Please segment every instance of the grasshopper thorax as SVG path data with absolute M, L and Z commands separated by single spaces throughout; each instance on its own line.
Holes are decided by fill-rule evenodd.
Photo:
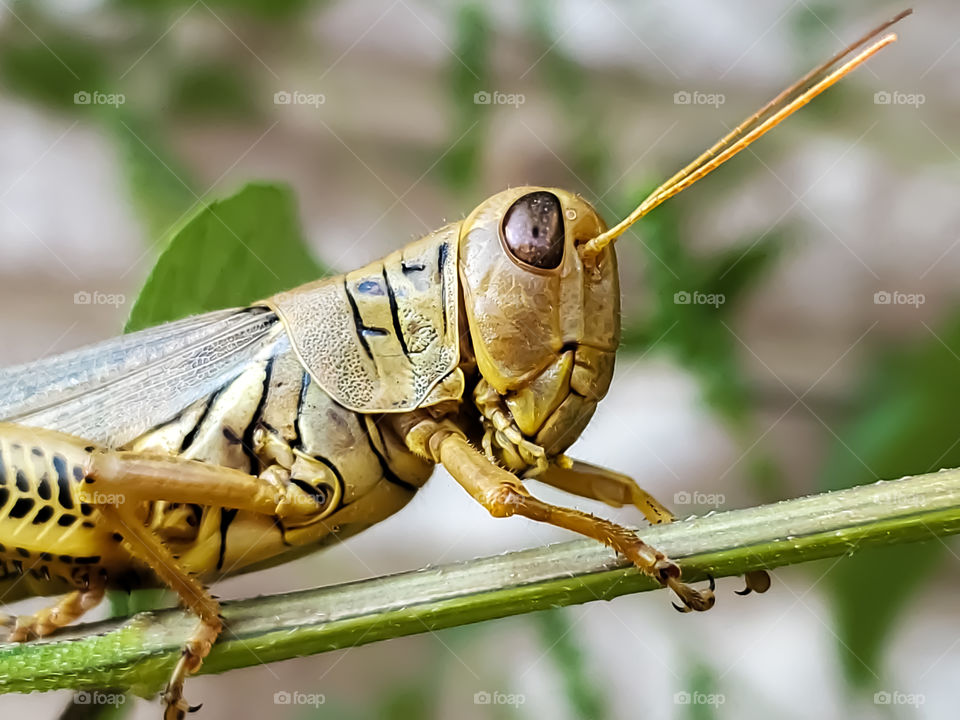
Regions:
M 554 188 L 518 187 L 496 194 L 475 209 L 462 224 L 458 257 L 466 323 L 480 376 L 473 393 L 476 402 L 491 429 L 496 406 L 505 413 L 526 439 L 544 448 L 548 456 L 560 453 L 576 439 L 609 386 L 620 331 L 618 274 L 613 244 L 596 253 L 585 252 L 586 243 L 607 229 L 597 212 L 578 195 Z M 517 470 L 520 462 L 503 447 L 502 461 Z

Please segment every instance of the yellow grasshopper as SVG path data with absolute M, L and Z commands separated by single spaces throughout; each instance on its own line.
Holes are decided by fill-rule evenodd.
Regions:
M 610 230 L 584 198 L 556 188 L 516 187 L 490 197 L 459 222 L 449 224 L 366 267 L 278 294 L 250 307 L 204 314 L 0 372 L 0 573 L 9 601 L 21 596 L 66 593 L 54 606 L 7 623 L 9 642 L 46 636 L 96 606 L 110 588 L 169 586 L 199 619 L 163 695 L 166 719 L 181 718 L 190 708 L 182 693 L 185 678 L 199 667 L 223 628 L 218 605 L 205 584 L 224 576 L 290 560 L 375 524 L 403 507 L 439 464 L 495 517 L 518 515 L 580 533 L 610 546 L 679 596 L 681 611 L 706 610 L 714 604 L 713 586 L 698 590 L 682 582 L 680 567 L 628 529 L 580 511 L 547 504 L 525 490 L 525 477 L 616 506 L 634 504 L 654 524 L 673 519 L 667 509 L 625 475 L 569 459 L 563 453 L 583 431 L 611 381 L 620 332 L 618 275 L 613 241 L 650 210 L 706 175 L 896 39 L 889 33 L 832 70 L 905 14 L 869 33 L 791 86 L 651 194 L 636 210 Z M 745 592 L 766 590 L 770 579 L 761 570 L 747 575 Z

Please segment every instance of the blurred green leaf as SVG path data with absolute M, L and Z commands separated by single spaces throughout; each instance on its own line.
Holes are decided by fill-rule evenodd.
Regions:
M 820 488 L 834 489 L 960 465 L 960 444 L 957 440 L 956 399 L 960 394 L 960 315 L 956 315 L 935 332 L 905 349 L 888 354 L 879 360 L 859 394 L 859 410 L 849 427 L 837 431 L 844 441 L 835 445 L 822 471 Z M 847 677 L 856 685 L 870 687 L 881 673 L 882 654 L 900 618 L 921 587 L 927 583 L 944 556 L 945 546 L 938 540 L 924 545 L 870 551 L 841 562 L 832 569 L 826 580 L 834 602 L 840 644 L 838 648 Z
M 94 105 L 75 102 L 75 94 L 85 92 L 112 92 L 106 87 L 104 62 L 97 46 L 73 36 L 45 31 L 42 41 L 33 36 L 19 21 L 8 17 L 8 22 L 17 26 L 4 34 L 4 41 L 0 43 L 0 79 L 7 90 L 34 101 L 58 108 L 78 112 L 98 109 Z
M 158 260 L 134 306 L 127 324 L 127 332 L 213 309 L 240 306 L 328 274 L 327 270 L 312 258 L 302 238 L 293 193 L 285 186 L 254 182 L 232 196 L 209 204 L 193 216 L 175 235 Z
M 652 293 L 652 307 L 640 321 L 625 322 L 621 346 L 626 350 L 644 351 L 656 342 L 656 350 L 670 355 L 697 378 L 706 404 L 731 426 L 732 431 L 745 444 L 752 442 L 754 397 L 740 360 L 742 348 L 732 330 L 736 322 L 732 316 L 739 302 L 767 275 L 779 258 L 785 243 L 785 232 L 777 230 L 732 248 L 701 257 L 694 256 L 685 246 L 683 223 L 685 198 L 674 198 L 643 219 L 640 234 L 628 232 L 627 237 L 637 238 L 648 257 L 645 280 Z M 756 449 L 746 459 L 746 474 L 759 498 L 772 499 L 780 496 L 781 475 L 774 460 L 761 449 Z M 650 191 L 645 189 L 622 201 L 622 212 L 627 213 Z M 694 293 L 714 298 L 714 302 L 690 302 Z M 630 318 L 632 313 L 628 307 L 623 317 Z
M 491 42 L 491 28 L 486 8 L 480 3 L 466 3 L 458 9 L 456 19 L 456 42 L 449 72 L 449 97 L 453 118 L 450 146 L 440 165 L 444 178 L 454 191 L 463 193 L 473 187 L 479 176 L 486 125 L 484 121 L 489 115 L 490 105 L 476 102 L 479 93 L 489 93 L 495 90 L 490 84 L 489 63 L 489 50 Z
M 682 204 L 675 199 L 659 208 L 642 222 L 642 245 L 649 258 L 645 280 L 653 292 L 654 306 L 647 318 L 640 324 L 629 323 L 624 330 L 623 346 L 627 349 L 644 350 L 643 344 L 661 339 L 659 345 L 700 378 L 707 402 L 724 417 L 739 427 L 747 420 L 751 405 L 748 383 L 739 363 L 739 344 L 728 328 L 733 322 L 730 316 L 739 300 L 768 272 L 779 255 L 783 240 L 782 233 L 772 232 L 756 241 L 702 258 L 694 257 L 683 243 Z M 694 293 L 716 297 L 716 303 L 686 302 Z M 646 192 L 636 193 L 636 199 L 645 196 Z
M 424 682 L 395 687 L 385 692 L 378 698 L 374 715 L 379 720 L 405 720 L 409 718 L 428 718 L 437 716 L 437 704 L 438 694 L 433 684 L 425 680 Z
M 259 19 L 276 21 L 287 20 L 297 15 L 310 6 L 320 4 L 310 0 L 205 0 L 204 4 L 210 12 L 241 11 Z M 182 8 L 190 8 L 198 3 L 194 0 L 110 0 L 110 4 L 119 8 L 139 10 L 147 10 L 153 12 L 176 10 Z
M 154 123 L 125 107 L 100 115 L 112 138 L 127 180 L 127 187 L 151 243 L 155 244 L 167 238 L 175 227 L 181 223 L 192 209 L 200 205 L 191 173 L 183 167 Z
M 686 702 L 679 705 L 682 710 L 682 716 L 689 720 L 712 720 L 717 717 L 717 707 L 723 702 L 718 700 L 719 679 L 714 669 L 701 662 L 693 662 L 687 670 L 687 685 L 689 689 L 686 694 Z
M 562 45 L 564 29 L 556 27 L 553 21 L 558 16 L 553 5 L 545 0 L 536 0 L 521 5 L 525 10 L 525 19 L 531 41 L 528 48 L 529 56 L 537 62 L 533 70 L 541 77 L 558 106 L 558 121 L 562 123 L 566 139 L 564 162 L 572 168 L 579 181 L 595 192 L 608 181 L 610 156 L 606 139 L 599 126 L 602 119 L 601 105 L 590 102 L 587 96 L 589 84 L 582 65 L 568 55 Z
M 543 644 L 561 676 L 562 684 L 572 715 L 583 720 L 602 720 L 610 715 L 603 693 L 603 689 L 589 673 L 566 609 L 558 608 L 534 614 L 533 618 L 536 623 Z
M 210 63 L 202 64 L 192 63 L 173 72 L 170 77 L 170 106 L 175 113 L 187 117 L 204 117 L 235 120 L 248 119 L 256 113 L 256 104 L 252 96 L 252 87 L 250 82 L 238 76 L 234 68 L 224 64 Z

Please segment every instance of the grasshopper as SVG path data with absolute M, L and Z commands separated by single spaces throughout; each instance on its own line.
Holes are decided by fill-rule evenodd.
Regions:
M 403 508 L 439 464 L 494 517 L 517 515 L 570 530 L 605 543 L 677 595 L 681 612 L 708 610 L 715 602 L 713 582 L 701 590 L 682 582 L 680 566 L 625 527 L 580 511 L 545 503 L 524 488 L 526 477 L 617 507 L 634 504 L 652 524 L 672 521 L 671 512 L 626 475 L 567 458 L 563 453 L 582 432 L 610 385 L 620 333 L 619 287 L 614 241 L 646 213 L 705 176 L 897 38 L 891 33 L 875 41 L 903 12 L 805 75 L 653 192 L 626 218 L 609 230 L 593 206 L 578 195 L 556 188 L 514 187 L 487 199 L 466 216 L 361 269 L 304 285 L 244 308 L 211 312 L 0 372 L 0 569 L 9 600 L 28 595 L 66 594 L 50 608 L 5 623 L 11 643 L 47 636 L 98 604 L 108 589 L 167 586 L 198 619 L 163 694 L 166 720 L 181 719 L 191 708 L 183 696 L 184 680 L 200 666 L 223 628 L 218 605 L 206 585 L 224 576 L 288 561 L 367 528 Z M 744 593 L 768 589 L 766 572 L 747 573 Z

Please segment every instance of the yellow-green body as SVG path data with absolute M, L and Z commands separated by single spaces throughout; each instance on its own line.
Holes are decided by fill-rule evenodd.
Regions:
M 532 272 L 504 249 L 500 224 L 506 209 L 533 188 L 516 188 L 492 197 L 462 222 L 448 225 L 369 266 L 285 292 L 245 309 L 210 316 L 229 330 L 222 339 L 244 359 L 216 377 L 225 360 L 210 361 L 218 336 L 189 324 L 176 351 L 149 356 L 132 335 L 122 341 L 145 355 L 115 378 L 111 369 L 73 371 L 75 365 L 90 366 L 88 355 L 37 363 L 33 372 L 67 375 L 63 388 L 21 393 L 0 406 L 0 453 L 4 468 L 0 507 L 0 557 L 12 598 L 27 594 L 49 595 L 85 585 L 95 573 L 111 587 L 130 588 L 158 584 L 151 570 L 127 558 L 119 532 L 97 521 L 97 503 L 80 502 L 86 448 L 121 448 L 152 456 L 171 455 L 239 470 L 298 492 L 325 498 L 323 511 L 298 521 L 227 508 L 155 501 L 138 503 L 137 517 L 167 545 L 187 570 L 207 580 L 288 560 L 378 522 L 402 507 L 433 472 L 433 460 L 414 451 L 410 437 L 420 418 L 450 419 L 498 462 L 519 473 L 537 471 L 526 445 L 543 448 L 547 457 L 556 457 L 579 435 L 609 384 L 619 332 L 617 272 L 612 247 L 586 269 L 575 245 L 605 229 L 593 210 L 578 197 L 554 189 L 565 214 L 567 252 L 556 270 Z M 497 425 L 507 415 L 523 437 L 522 448 Z M 40 382 L 13 368 L 6 387 Z M 181 388 L 185 381 L 204 390 L 195 399 Z M 151 347 L 158 330 L 147 330 L 142 345 Z M 172 413 L 170 397 L 190 400 Z M 92 498 L 109 505 L 116 498 Z

